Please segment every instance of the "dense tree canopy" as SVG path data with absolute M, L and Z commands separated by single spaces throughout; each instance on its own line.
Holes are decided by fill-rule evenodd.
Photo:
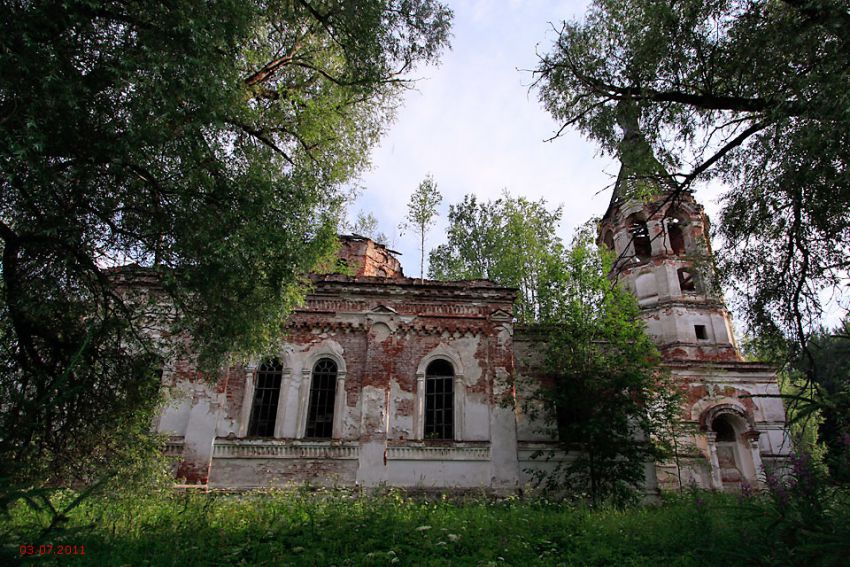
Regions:
M 683 0 L 596 0 L 583 21 L 564 23 L 556 42 L 538 64 L 538 85 L 542 103 L 566 128 L 575 127 L 615 155 L 624 132 L 617 122 L 622 101 L 639 107 L 639 129 L 668 173 L 662 181 L 682 192 L 698 181 L 716 179 L 728 185 L 717 233 L 725 244 L 720 257 L 722 271 L 744 296 L 747 320 L 757 332 L 783 334 L 802 346 L 821 315 L 824 288 L 842 293 L 850 263 L 850 44 L 850 13 L 845 0 Z
M 660 366 L 661 356 L 645 330 L 636 299 L 631 293 L 610 281 L 607 277 L 612 267 L 613 255 L 595 245 L 595 225 L 589 224 L 579 230 L 571 245 L 550 268 L 546 277 L 548 303 L 543 321 L 545 332 L 545 373 L 552 379 L 553 387 L 538 389 L 536 396 L 552 409 L 548 414 L 556 423 L 560 442 L 567 450 L 576 451 L 574 460 L 568 462 L 547 480 L 572 489 L 573 493 L 588 493 L 594 503 L 604 499 L 622 502 L 632 498 L 646 481 L 646 465 L 668 456 L 672 425 L 679 419 L 678 392 L 667 371 Z
M 474 195 L 467 195 L 460 203 L 449 206 L 447 242 L 432 250 L 429 256 L 429 275 L 435 279 L 488 279 L 519 290 L 519 297 L 515 310 L 516 317 L 522 322 L 530 323 L 539 320 L 545 307 L 549 287 L 546 275 L 549 265 L 559 259 L 563 247 L 560 239 L 552 229 L 560 223 L 561 207 L 549 209 L 544 200 L 534 202 L 521 197 L 514 197 L 505 191 L 502 197 L 493 201 L 479 202 Z
M 519 290 L 514 316 L 531 332 L 539 332 L 538 346 L 543 362 L 532 377 L 522 377 L 519 389 L 523 410 L 542 422 L 547 432 L 557 430 L 560 444 L 575 457 L 539 479 L 548 487 L 567 488 L 571 494 L 589 494 L 594 502 L 611 499 L 621 502 L 631 497 L 645 481 L 645 464 L 665 455 L 671 425 L 678 421 L 677 391 L 660 365 L 661 358 L 651 338 L 646 333 L 635 297 L 609 279 L 614 255 L 596 246 L 596 222 L 590 222 L 579 230 L 568 248 L 552 230 L 560 223 L 561 207 L 550 209 L 544 200 L 534 202 L 505 193 L 496 201 L 480 202 L 471 194 L 449 209 L 448 241 L 430 253 L 430 277 L 438 279 L 487 279 Z M 552 456 L 540 453 L 541 460 Z
M 846 319 L 833 329 L 820 328 L 809 338 L 807 351 L 796 357 L 789 357 L 785 342 L 760 339 L 751 340 L 746 346 L 749 356 L 774 363 L 779 367 L 779 381 L 783 393 L 789 424 L 789 430 L 797 452 L 812 455 L 826 466 L 832 481 L 850 486 L 850 320 Z
M 811 359 L 804 356 L 798 364 L 797 370 L 804 376 L 814 376 L 814 380 L 810 383 L 803 379 L 804 389 L 801 393 L 802 403 L 795 405 L 802 411 L 812 408 L 817 408 L 821 419 L 817 429 L 819 441 L 823 443 L 826 450 L 824 460 L 833 479 L 850 486 L 850 320 L 846 320 L 832 330 L 821 328 L 810 338 Z M 817 372 L 812 372 L 812 366 L 817 366 Z
M 278 332 L 283 317 L 301 294 L 300 278 L 332 247 L 337 188 L 365 167 L 370 149 L 391 116 L 409 71 L 422 62 L 433 62 L 447 45 L 451 12 L 436 0 L 318 0 L 129 2 L 125 1 L 5 1 L 0 9 L 0 231 L 2 254 L 0 294 L 0 441 L 5 481 L 24 471 L 49 481 L 90 472 L 67 456 L 101 455 L 98 433 L 111 431 L 154 401 L 158 354 L 147 339 L 145 310 L 166 296 L 171 323 L 160 337 L 183 331 L 207 367 L 214 367 L 226 353 L 261 351 Z M 144 278 L 156 288 L 153 296 L 129 293 L 133 286 L 116 287 L 116 265 L 138 264 L 121 277 Z M 39 461 L 48 469 L 38 470 L 20 464 Z

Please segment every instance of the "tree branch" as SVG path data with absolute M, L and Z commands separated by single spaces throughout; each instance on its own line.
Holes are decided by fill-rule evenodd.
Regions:
M 293 61 L 295 56 L 302 46 L 297 41 L 291 50 L 285 55 L 266 63 L 262 68 L 248 76 L 244 81 L 247 86 L 254 86 L 263 83 L 275 75 L 278 70 Z
M 295 166 L 294 162 L 286 152 L 284 151 L 267 136 L 264 130 L 256 129 L 243 123 L 232 121 L 225 121 L 228 123 L 253 137 L 271 149 L 276 153 L 284 158 L 290 165 Z
M 680 189 L 684 189 L 700 175 L 708 169 L 732 150 L 740 145 L 748 138 L 759 131 L 767 127 L 771 123 L 764 121 L 753 124 L 727 143 L 710 158 L 703 162 L 689 173 L 683 176 L 682 180 L 678 182 L 680 186 Z M 671 177 L 680 177 L 675 174 Z
M 761 113 L 782 108 L 785 114 L 791 116 L 800 116 L 806 113 L 806 106 L 797 101 L 732 96 L 707 93 L 690 93 L 677 90 L 664 90 L 650 89 L 637 86 L 620 86 L 611 84 L 586 74 L 567 56 L 565 63 L 551 63 L 549 67 L 566 67 L 580 81 L 596 92 L 604 95 L 613 100 L 630 99 L 635 101 L 672 102 L 693 106 L 702 109 Z

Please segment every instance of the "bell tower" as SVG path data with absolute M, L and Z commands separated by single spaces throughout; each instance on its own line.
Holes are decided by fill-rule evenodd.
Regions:
M 715 279 L 708 232 L 708 219 L 690 192 L 678 191 L 638 128 L 636 107 L 620 108 L 620 125 L 623 131 L 620 153 L 621 167 L 608 208 L 601 221 L 599 242 L 618 254 L 611 276 L 636 296 L 649 333 L 655 340 L 666 360 L 741 361 L 735 342 L 730 317 Z
M 618 120 L 623 136 L 618 150 L 621 166 L 610 203 L 600 223 L 599 242 L 617 254 L 610 277 L 636 296 L 648 333 L 653 337 L 672 376 L 685 392 L 677 444 L 679 453 L 675 461 L 655 463 L 660 487 L 681 488 L 692 483 L 705 488 L 736 491 L 746 484 L 754 487 L 763 479 L 764 465 L 784 466 L 791 448 L 774 368 L 762 363 L 744 361 L 735 343 L 730 316 L 717 283 L 709 238 L 709 223 L 703 209 L 690 192 L 682 190 L 659 161 L 639 128 L 640 109 L 634 103 L 620 102 Z

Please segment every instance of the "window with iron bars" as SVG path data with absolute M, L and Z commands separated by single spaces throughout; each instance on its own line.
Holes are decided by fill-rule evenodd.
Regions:
M 454 369 L 450 362 L 443 360 L 435 360 L 429 364 L 426 370 L 425 390 L 425 414 L 424 433 L 426 439 L 454 439 L 454 395 L 453 391 Z
M 248 436 L 267 437 L 273 437 L 282 376 L 282 365 L 277 360 L 264 362 L 257 371 L 251 415 L 248 431 Z
M 333 426 L 335 395 L 335 388 L 338 370 L 337 365 L 332 359 L 324 358 L 318 361 L 313 368 L 309 400 L 308 412 L 305 436 L 309 438 L 331 438 L 333 434 Z

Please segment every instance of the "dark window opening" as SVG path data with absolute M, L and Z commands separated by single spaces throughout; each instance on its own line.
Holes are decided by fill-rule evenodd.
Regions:
M 638 220 L 633 220 L 629 227 L 629 231 L 632 236 L 633 247 L 635 256 L 641 261 L 648 260 L 652 255 L 652 251 L 651 242 L 647 225 L 644 221 Z
M 708 338 L 707 329 L 705 325 L 695 325 L 694 327 L 697 340 L 707 340 Z
M 680 288 L 682 292 L 695 292 L 696 290 L 695 274 L 688 268 L 679 268 L 677 272 Z
M 309 400 L 308 412 L 305 436 L 309 438 L 331 438 L 333 433 L 333 423 L 335 396 L 335 388 L 337 376 L 337 365 L 332 359 L 324 358 L 318 361 L 313 368 Z
M 571 426 L 580 423 L 580 418 L 577 414 L 576 407 L 556 404 L 555 407 L 558 436 L 559 440 L 563 442 L 569 442 L 573 440 L 570 438 Z
M 251 416 L 248 431 L 248 436 L 273 437 L 282 375 L 282 365 L 277 361 L 268 361 L 260 366 L 257 372 Z
M 684 235 L 678 219 L 672 219 L 668 224 L 668 236 L 673 254 L 680 255 L 685 254 L 685 244 Z
M 719 416 L 712 421 L 712 429 L 716 434 L 716 442 L 736 442 L 736 436 L 735 431 L 729 420 L 724 416 Z
M 604 233 L 603 238 L 603 243 L 608 249 L 613 251 L 615 249 L 613 233 L 609 230 Z
M 454 371 L 453 366 L 447 360 L 435 360 L 429 364 L 426 370 L 425 413 L 425 423 L 424 431 L 426 439 L 453 439 L 453 393 Z

